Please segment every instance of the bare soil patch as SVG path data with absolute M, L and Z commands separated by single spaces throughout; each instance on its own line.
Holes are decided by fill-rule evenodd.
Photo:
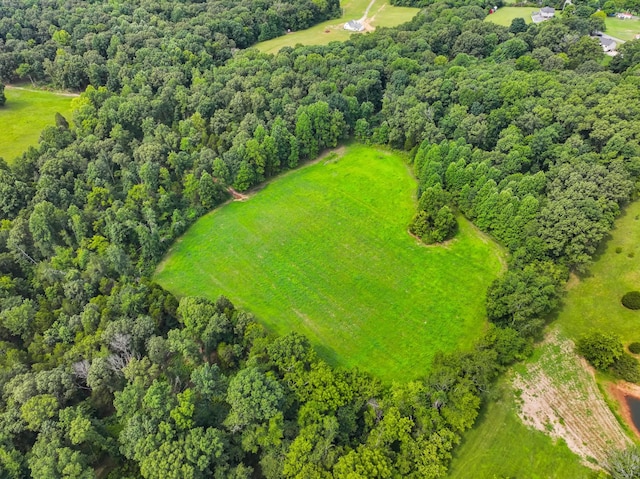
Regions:
M 638 385 L 622 381 L 617 381 L 619 382 L 609 384 L 607 390 L 616 401 L 619 407 L 619 411 L 624 421 L 635 434 L 640 438 L 640 432 L 633 422 L 630 409 L 627 400 L 627 396 L 632 396 L 640 399 L 640 386 Z
M 32 89 L 8 84 L 4 87 L 9 90 L 18 90 L 30 92 L 41 92 L 43 91 L 56 94 L 56 95 L 68 97 L 79 97 L 81 93 L 76 93 L 63 91 L 44 89 Z
M 519 416 L 525 424 L 541 431 L 556 439 L 563 439 L 570 449 L 583 459 L 584 464 L 593 468 L 597 468 L 593 460 L 600 464 L 604 463 L 609 452 L 613 449 L 624 449 L 631 443 L 598 389 L 593 370 L 585 361 L 574 352 L 573 342 L 560 337 L 557 331 L 553 331 L 540 346 L 542 354 L 539 360 L 526 366 L 526 371 L 516 374 L 513 382 L 514 388 L 521 393 Z

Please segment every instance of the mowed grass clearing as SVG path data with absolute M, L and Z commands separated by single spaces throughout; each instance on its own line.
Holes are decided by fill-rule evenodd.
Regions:
M 621 306 L 620 299 L 624 293 L 631 290 L 640 290 L 640 200 L 628 205 L 617 220 L 610 236 L 600 247 L 594 263 L 587 274 L 580 278 L 573 276 L 569 282 L 563 306 L 553 324 L 567 337 L 576 340 L 583 334 L 593 329 L 618 334 L 626 344 L 640 340 L 640 311 L 631 311 Z M 586 468 L 581 468 L 578 458 L 561 442 L 554 443 L 551 438 L 522 424 L 516 413 L 516 393 L 506 380 L 499 385 L 497 401 L 490 400 L 479 421 L 465 437 L 463 444 L 457 451 L 452 465 L 450 477 L 458 479 L 478 477 L 539 477 L 577 478 L 588 477 Z M 520 371 L 533 365 L 539 366 L 550 375 L 559 377 L 567 368 L 553 368 L 539 345 L 534 356 L 514 369 Z M 592 414 L 593 401 L 584 401 L 583 410 L 586 414 Z M 598 382 L 606 387 L 610 378 L 606 375 L 596 375 Z M 583 406 L 575 406 L 579 413 Z
M 5 95 L 7 100 L 4 106 L 0 107 L 0 156 L 10 163 L 30 147 L 37 145 L 41 132 L 46 126 L 55 125 L 55 113 L 59 112 L 70 122 L 72 109 L 71 104 L 73 98 L 67 95 L 54 92 L 18 89 L 12 88 L 5 88 Z
M 527 24 L 532 23 L 531 14 L 540 9 L 536 7 L 501 7 L 496 12 L 485 17 L 485 21 L 493 22 L 493 23 L 504 26 L 510 26 L 514 18 L 523 18 Z
M 606 29 L 605 33 L 621 40 L 630 41 L 635 39 L 635 35 L 640 34 L 640 20 L 626 19 L 620 19 L 616 17 L 607 17 L 605 20 Z
M 360 20 L 371 0 L 347 0 L 340 3 L 344 13 L 341 18 L 325 21 L 308 29 L 294 32 L 256 44 L 256 48 L 265 53 L 276 53 L 286 46 L 307 45 L 325 45 L 333 41 L 347 41 L 352 34 L 363 34 L 348 31 L 343 28 L 344 23 L 351 20 Z M 368 24 L 372 27 L 393 27 L 409 21 L 419 12 L 420 8 L 401 7 L 391 6 L 387 0 L 375 0 L 368 14 Z
M 627 206 L 617 220 L 608 240 L 601 245 L 594 263 L 587 274 L 581 278 L 573 277 L 568 286 L 569 290 L 564 300 L 557 322 L 563 332 L 574 340 L 592 329 L 616 333 L 627 344 L 634 341 L 640 341 L 640 311 L 632 311 L 622 306 L 621 298 L 627 291 L 640 290 L 640 201 L 636 201 Z
M 564 442 L 554 440 L 544 433 L 524 425 L 517 414 L 516 394 L 507 378 L 501 379 L 482 410 L 479 419 L 471 430 L 465 433 L 462 444 L 455 450 L 448 477 L 454 479 L 498 478 L 561 479 L 589 479 L 594 472 L 581 464 L 579 457 L 572 452 Z
M 222 293 L 240 306 L 253 312 L 271 330 L 281 334 L 294 330 L 307 335 L 323 357 L 332 363 L 349 367 L 357 366 L 385 380 L 409 380 L 425 373 L 436 350 L 450 351 L 470 347 L 485 327 L 484 299 L 487 287 L 502 269 L 502 250 L 461 217 L 457 238 L 445 246 L 425 247 L 407 233 L 407 226 L 415 211 L 415 182 L 402 158 L 394 153 L 354 144 L 340 157 L 332 157 L 289 173 L 272 182 L 245 202 L 232 202 L 201 218 L 172 248 L 158 269 L 154 279 L 177 295 L 199 295 L 214 299 Z

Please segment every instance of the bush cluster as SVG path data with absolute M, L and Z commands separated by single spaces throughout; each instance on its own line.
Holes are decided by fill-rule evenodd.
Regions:
M 623 296 L 621 301 L 623 305 L 627 308 L 632 310 L 636 310 L 640 309 L 640 291 L 632 291 L 627 293 Z
M 640 354 L 640 342 L 632 342 L 628 347 L 628 349 L 631 353 L 636 354 Z

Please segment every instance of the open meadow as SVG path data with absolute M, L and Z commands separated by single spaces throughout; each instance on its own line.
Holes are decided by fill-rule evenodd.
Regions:
M 5 88 L 5 95 L 7 100 L 4 106 L 0 108 L 0 157 L 10 162 L 23 153 L 28 147 L 37 145 L 41 131 L 47 126 L 55 124 L 55 115 L 57 111 L 70 121 L 72 109 L 71 104 L 72 98 L 66 94 L 46 91 L 39 91 L 27 89 Z
M 614 17 L 608 17 L 605 19 L 606 29 L 606 34 L 622 40 L 629 41 L 634 40 L 636 35 L 640 33 L 640 20 L 628 19 L 622 19 Z
M 519 417 L 516 393 L 507 379 L 501 379 L 482 410 L 474 427 L 466 433 L 461 445 L 455 450 L 448 477 L 452 479 L 500 478 L 561 479 L 589 479 L 592 471 L 581 464 L 578 456 L 571 452 L 564 442 L 554 440 L 542 432 L 524 425 Z
M 415 211 L 415 182 L 402 158 L 395 153 L 358 145 L 348 147 L 342 156 L 331 154 L 321 161 L 291 172 L 275 180 L 244 202 L 231 202 L 200 219 L 172 248 L 158 269 L 154 279 L 177 295 L 199 295 L 214 298 L 223 293 L 236 304 L 253 312 L 270 329 L 281 334 L 294 330 L 307 335 L 323 357 L 335 364 L 360 367 L 385 380 L 407 380 L 420 376 L 426 371 L 435 352 L 468 349 L 486 325 L 484 302 L 486 288 L 502 269 L 502 250 L 462 218 L 458 218 L 460 229 L 455 239 L 443 246 L 426 247 L 407 234 L 407 226 Z
M 622 306 L 621 298 L 626 292 L 640 289 L 640 200 L 628 205 L 617 220 L 609 238 L 602 244 L 588 273 L 581 278 L 573 277 L 568 286 L 569 290 L 564 300 L 564 304 L 556 322 L 568 336 L 575 340 L 591 329 L 612 332 L 620 336 L 625 344 L 635 341 L 640 341 L 640 311 L 632 311 Z
M 409 21 L 421 10 L 417 8 L 391 6 L 387 0 L 346 0 L 340 3 L 343 10 L 343 17 L 324 22 L 305 30 L 290 33 L 255 45 L 261 51 L 267 53 L 276 53 L 285 46 L 306 45 L 325 45 L 333 41 L 346 41 L 354 33 L 343 29 L 344 22 L 361 19 L 369 4 L 372 4 L 367 16 L 366 24 L 372 29 L 379 27 L 393 27 Z
M 523 18 L 527 24 L 532 23 L 531 14 L 540 9 L 537 7 L 501 7 L 494 13 L 486 16 L 485 20 L 499 25 L 510 26 L 514 18 Z
M 512 373 L 529 379 L 528 386 L 514 386 L 511 381 L 501 381 L 497 391 L 498 401 L 491 401 L 456 453 L 451 470 L 451 478 L 482 477 L 483 470 L 507 477 L 588 477 L 577 456 L 571 452 L 563 441 L 554 442 L 547 434 L 553 433 L 552 420 L 546 430 L 546 434 L 524 425 L 516 414 L 523 397 L 523 390 L 529 390 L 528 398 L 545 398 L 545 402 L 563 406 L 552 408 L 551 413 L 560 414 L 562 425 L 557 420 L 554 428 L 559 431 L 563 425 L 569 433 L 562 433 L 569 438 L 572 433 L 583 439 L 577 442 L 592 449 L 591 457 L 598 455 L 598 439 L 607 429 L 609 441 L 619 437 L 628 427 L 617 428 L 609 420 L 609 426 L 599 426 L 596 433 L 581 430 L 580 426 L 594 421 L 594 404 L 603 402 L 602 389 L 608 389 L 609 375 L 598 374 L 595 378 L 585 373 L 587 368 L 569 360 L 576 355 L 570 350 L 558 351 L 557 341 L 548 339 L 544 344 L 537 346 L 534 356 L 513 368 Z M 640 200 L 628 205 L 617 220 L 609 238 L 603 242 L 588 273 L 582 277 L 572 276 L 561 308 L 553 324 L 560 332 L 551 331 L 548 335 L 574 340 L 593 329 L 618 334 L 625 344 L 640 340 L 640 311 L 631 311 L 621 305 L 620 298 L 627 291 L 640 289 Z M 535 386 L 544 383 L 557 385 L 549 390 L 561 395 L 563 388 L 571 393 L 563 400 L 549 400 L 544 391 L 536 390 Z M 586 414 L 590 418 L 573 424 L 561 413 L 561 409 L 573 411 L 574 415 Z M 579 394 L 591 396 L 573 404 L 567 402 Z M 619 407 L 609 399 L 616 412 L 620 414 Z M 597 390 L 596 379 L 603 387 Z M 530 471 L 536 471 L 536 476 L 529 476 Z M 541 374 L 547 379 L 541 380 Z

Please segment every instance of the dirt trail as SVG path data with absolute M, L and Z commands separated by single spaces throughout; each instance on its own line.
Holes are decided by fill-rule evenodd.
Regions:
M 585 360 L 576 355 L 572 341 L 560 338 L 556 331 L 551 333 L 540 346 L 543 350 L 542 358 L 535 363 L 528 365 L 526 372 L 515 376 L 513 383 L 515 389 L 521 391 L 521 401 L 519 415 L 524 423 L 553 437 L 563 439 L 571 450 L 583 459 L 584 464 L 592 468 L 598 467 L 586 458 L 595 459 L 599 464 L 603 464 L 612 449 L 625 449 L 631 442 L 607 405 L 597 386 L 593 371 Z
M 32 89 L 11 85 L 7 84 L 9 85 L 5 85 L 5 88 L 9 90 L 19 90 L 29 92 L 38 92 L 36 93 L 43 92 L 52 93 L 60 96 L 71 97 L 79 97 L 80 95 L 79 93 L 63 92 L 59 91 L 47 90 Z
M 363 16 L 358 20 L 360 23 L 364 23 L 367 18 L 368 15 L 371 8 L 374 4 L 376 0 L 371 0 L 363 14 Z

